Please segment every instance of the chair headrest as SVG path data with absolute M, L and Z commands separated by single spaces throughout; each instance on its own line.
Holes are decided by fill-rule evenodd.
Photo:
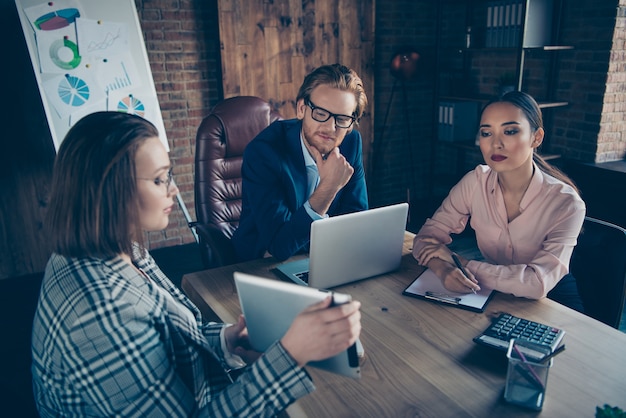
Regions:
M 219 120 L 223 130 L 223 138 L 226 148 L 226 157 L 242 155 L 245 148 L 250 141 L 261 131 L 268 126 L 275 120 L 281 118 L 279 114 L 273 110 L 269 103 L 260 98 L 252 96 L 237 96 L 225 100 L 216 105 L 211 114 Z

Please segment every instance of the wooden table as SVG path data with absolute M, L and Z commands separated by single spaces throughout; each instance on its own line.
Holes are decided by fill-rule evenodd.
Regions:
M 503 311 L 532 320 L 543 322 L 564 329 L 566 350 L 555 359 L 548 379 L 546 396 L 541 417 L 595 417 L 595 407 L 607 404 L 626 409 L 626 334 L 550 300 L 533 301 L 497 293 L 482 314 L 404 296 L 400 294 L 422 270 L 410 254 L 412 234 L 407 234 L 401 268 L 394 272 L 336 288 L 362 302 L 362 341 L 365 351 L 362 367 L 362 379 L 354 380 L 308 367 L 317 388 L 315 392 L 301 399 L 287 410 L 290 416 L 331 417 L 498 417 L 534 416 L 538 414 L 505 403 L 502 399 L 506 369 L 506 358 L 503 353 L 474 344 L 471 339 L 488 326 L 492 317 Z M 270 278 L 277 278 L 270 270 L 278 264 L 274 258 L 268 258 L 185 275 L 182 280 L 182 287 L 208 318 L 234 322 L 241 311 L 231 273 L 238 271 Z

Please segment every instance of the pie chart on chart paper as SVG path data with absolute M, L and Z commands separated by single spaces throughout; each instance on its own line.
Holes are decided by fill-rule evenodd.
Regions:
M 145 114 L 145 107 L 142 102 L 131 95 L 128 96 L 119 101 L 117 108 L 117 110 L 123 112 L 137 115 L 143 117 Z
M 81 17 L 77 8 L 67 8 L 45 14 L 36 19 L 33 23 L 38 29 L 46 31 L 59 29 L 67 26 L 75 21 L 77 17 Z
M 69 70 L 77 68 L 81 61 L 81 58 L 78 52 L 78 48 L 77 44 L 66 38 L 55 40 L 51 45 L 49 51 L 52 62 L 60 68 L 65 70 Z
M 89 87 L 84 80 L 74 76 L 66 75 L 60 82 L 58 88 L 58 95 L 63 102 L 71 106 L 77 107 L 83 105 L 89 99 L 90 95 Z

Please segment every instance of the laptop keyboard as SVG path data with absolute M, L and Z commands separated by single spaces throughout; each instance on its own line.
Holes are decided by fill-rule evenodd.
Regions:
M 295 276 L 300 279 L 306 283 L 308 283 L 309 277 L 309 271 L 303 271 L 305 272 L 296 273 Z

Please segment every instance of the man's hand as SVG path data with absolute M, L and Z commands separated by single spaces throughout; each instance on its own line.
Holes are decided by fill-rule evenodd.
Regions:
M 320 154 L 318 150 L 312 147 L 308 147 L 316 163 L 320 178 L 320 182 L 317 188 L 309 199 L 312 209 L 317 213 L 324 216 L 329 208 L 338 191 L 346 185 L 354 173 L 354 169 L 340 152 L 338 148 L 335 148 L 324 157 Z
M 351 178 L 354 171 L 353 167 L 348 163 L 344 156 L 340 153 L 338 148 L 336 146 L 333 150 L 323 157 L 315 148 L 313 155 L 317 165 L 320 178 L 320 185 L 327 183 L 325 186 L 339 190 L 345 186 Z

